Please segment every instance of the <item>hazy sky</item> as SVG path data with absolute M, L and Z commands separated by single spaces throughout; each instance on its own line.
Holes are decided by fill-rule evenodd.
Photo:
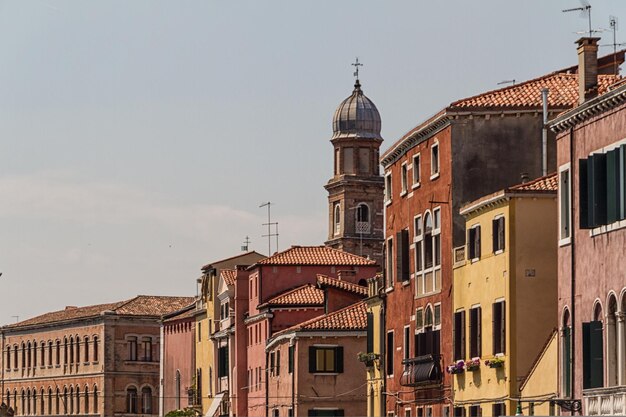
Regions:
M 0 1 L 0 272 L 0 325 L 70 305 L 83 305 L 121 300 L 140 294 L 195 295 L 195 281 L 203 264 L 238 253 L 244 237 L 249 234 L 253 249 L 267 253 L 267 241 L 261 238 L 266 211 L 257 207 L 264 201 L 272 201 L 274 218 L 280 225 L 280 250 L 292 244 L 322 244 L 327 234 L 326 191 L 322 188 L 332 173 L 331 122 L 335 107 L 352 92 L 352 63 L 357 55 L 363 64 L 360 76 L 365 94 L 374 101 L 382 115 L 384 150 L 405 132 L 453 100 L 495 88 L 500 80 L 524 80 L 577 63 L 574 42 L 588 23 L 577 12 L 565 14 L 560 9 L 580 6 L 577 0 L 471 1 L 200 1 Z M 622 0 L 593 1 L 593 26 L 607 28 L 609 14 L 626 21 L 626 3 Z M 610 43 L 613 35 L 605 31 L 602 43 Z

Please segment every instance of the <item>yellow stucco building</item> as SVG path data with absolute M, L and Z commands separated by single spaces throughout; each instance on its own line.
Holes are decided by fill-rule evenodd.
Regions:
M 383 352 L 384 346 L 383 342 L 384 326 L 385 321 L 384 316 L 384 299 L 381 295 L 380 291 L 382 288 L 382 275 L 378 273 L 375 277 L 368 279 L 368 297 L 365 301 L 367 306 L 367 345 L 366 352 L 362 352 L 359 358 L 364 364 L 366 368 L 367 380 L 367 416 L 373 416 L 380 417 L 385 416 L 384 387 L 384 367 L 381 362 L 384 357 Z
M 195 382 L 195 400 L 196 408 L 203 416 L 208 411 L 217 393 L 217 375 L 215 342 L 211 337 L 216 330 L 214 323 L 220 322 L 220 304 L 216 297 L 219 283 L 220 272 L 225 269 L 233 269 L 238 265 L 251 265 L 265 257 L 254 251 L 250 251 L 235 256 L 210 263 L 202 267 L 202 277 L 198 279 L 199 289 L 196 302 L 195 319 L 196 323 L 195 352 L 196 373 Z
M 453 295 L 454 326 L 453 361 L 445 370 L 454 375 L 454 415 L 469 416 L 515 415 L 520 396 L 520 386 L 529 375 L 557 322 L 557 207 L 556 202 L 557 178 L 553 175 L 505 189 L 472 202 L 461 208 L 461 213 L 466 219 L 467 245 L 455 249 L 455 261 Z M 546 388 L 547 392 L 532 392 L 537 396 L 551 396 L 556 392 Z M 556 360 L 552 369 L 540 371 L 556 374 Z M 523 397 L 520 404 L 525 405 Z

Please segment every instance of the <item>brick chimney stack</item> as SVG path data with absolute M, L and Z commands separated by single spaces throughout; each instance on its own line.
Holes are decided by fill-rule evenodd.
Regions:
M 577 49 L 578 55 L 578 69 L 579 91 L 579 105 L 596 96 L 598 91 L 598 62 L 597 57 L 599 37 L 584 37 L 575 42 L 579 45 Z

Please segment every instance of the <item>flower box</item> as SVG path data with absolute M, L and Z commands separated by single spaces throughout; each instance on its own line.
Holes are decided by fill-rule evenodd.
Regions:
M 465 363 L 465 367 L 466 371 L 474 371 L 479 369 L 480 367 L 480 358 L 472 358 L 472 359 L 468 361 Z
M 449 365 L 446 367 L 446 371 L 450 374 L 460 374 L 464 372 L 465 370 L 465 365 L 464 361 L 460 360 L 462 361 L 457 361 L 456 363 Z
M 489 367 L 490 368 L 499 368 L 503 367 L 504 363 L 504 359 L 503 359 L 499 357 L 495 357 L 495 358 L 487 360 L 485 360 L 485 365 Z

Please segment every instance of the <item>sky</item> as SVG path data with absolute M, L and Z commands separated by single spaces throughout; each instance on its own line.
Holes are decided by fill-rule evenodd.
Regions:
M 322 245 L 327 235 L 327 194 L 323 187 L 332 174 L 331 118 L 338 104 L 351 93 L 354 82 L 352 62 L 359 56 L 362 89 L 381 111 L 384 151 L 409 130 L 454 100 L 498 88 L 503 80 L 521 81 L 578 63 L 574 43 L 588 22 L 579 12 L 561 13 L 562 9 L 581 6 L 576 0 L 380 1 L 365 0 L 319 1 L 120 1 L 0 0 L 0 273 L 0 325 L 62 308 L 125 300 L 139 294 L 195 295 L 201 265 L 237 254 L 246 236 L 251 240 L 250 248 L 267 255 L 264 202 L 272 201 L 272 220 L 279 223 L 279 251 L 294 245 Z M 610 14 L 626 22 L 626 2 L 619 0 L 591 1 L 593 28 L 607 28 Z M 612 32 L 601 32 L 601 45 L 612 43 Z M 618 26 L 617 41 L 626 40 Z

